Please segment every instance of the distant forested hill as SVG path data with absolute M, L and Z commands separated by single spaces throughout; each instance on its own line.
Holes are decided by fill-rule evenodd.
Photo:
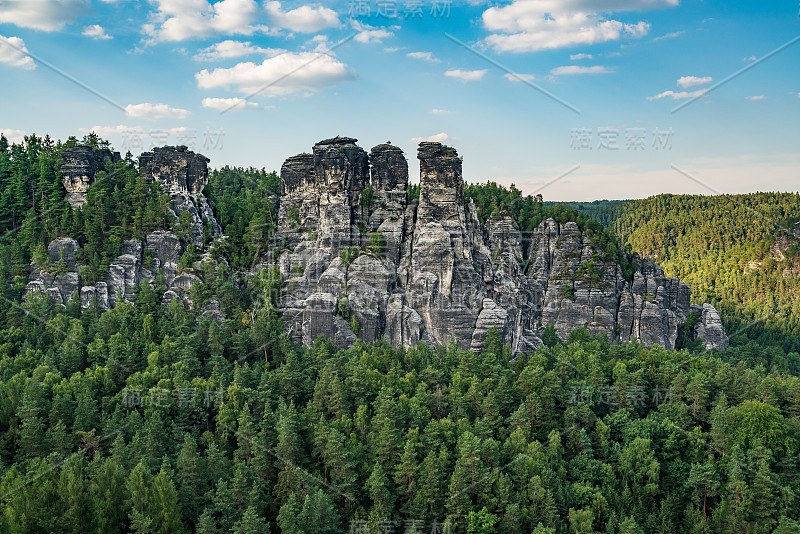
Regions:
M 678 277 L 691 285 L 693 302 L 711 302 L 723 314 L 729 334 L 739 334 L 768 343 L 778 343 L 788 350 L 797 351 L 800 325 L 800 248 L 792 231 L 800 218 L 800 195 L 792 193 L 755 193 L 744 195 L 660 195 L 640 200 L 620 201 L 570 202 L 563 204 L 599 222 L 614 232 L 622 243 L 630 245 L 632 250 L 657 261 L 669 276 Z

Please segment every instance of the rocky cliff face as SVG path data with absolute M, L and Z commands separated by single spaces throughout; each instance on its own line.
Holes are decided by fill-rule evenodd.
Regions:
M 178 262 L 189 245 L 194 245 L 196 252 L 203 252 L 207 244 L 204 239 L 204 232 L 213 239 L 221 236 L 221 230 L 214 216 L 210 202 L 200 193 L 207 182 L 207 157 L 188 151 L 183 147 L 162 147 L 139 157 L 140 172 L 146 179 L 157 181 L 170 195 L 169 211 L 176 222 L 176 231 L 161 230 L 150 233 L 142 239 L 125 240 L 120 255 L 111 261 L 105 280 L 87 286 L 80 275 L 80 244 L 69 237 L 53 240 L 48 246 L 48 254 L 51 265 L 63 259 L 66 266 L 66 273 L 51 273 L 35 265 L 25 291 L 26 295 L 38 291 L 47 294 L 54 303 L 65 305 L 73 298 L 79 298 L 82 306 L 87 308 L 95 298 L 102 309 L 109 309 L 122 300 L 131 300 L 138 285 L 142 282 L 152 283 L 160 270 L 164 274 L 168 289 L 164 296 L 165 304 L 178 297 L 188 302 L 188 291 L 197 278 L 194 274 L 178 272 Z M 70 173 L 79 168 L 75 154 L 91 155 L 92 149 L 77 151 L 73 150 L 68 160 L 62 160 L 62 173 L 66 166 Z M 79 161 L 94 161 L 87 157 Z
M 439 345 L 454 339 L 462 349 L 481 350 L 488 330 L 494 326 L 515 353 L 531 351 L 541 343 L 540 334 L 543 325 L 553 324 L 563 339 L 579 326 L 608 335 L 612 341 L 634 340 L 674 348 L 679 327 L 691 313 L 689 285 L 664 275 L 662 269 L 648 260 L 641 260 L 632 280 L 625 280 L 620 265 L 604 261 L 574 221 L 561 225 L 551 219 L 542 222 L 530 237 L 528 250 L 524 250 L 520 230 L 509 217 L 493 218 L 481 225 L 474 205 L 464 203 L 461 161 L 454 149 L 437 143 L 420 143 L 417 156 L 420 162 L 420 200 L 407 200 L 408 166 L 401 149 L 387 144 L 375 146 L 368 155 L 352 138 L 333 138 L 315 144 L 312 152 L 287 159 L 281 170 L 282 201 L 279 210 L 278 237 L 283 246 L 278 262 L 284 282 L 281 303 L 284 321 L 293 339 L 308 346 L 319 335 L 332 339 L 340 347 L 350 346 L 359 337 L 369 342 L 385 335 L 393 346 L 412 346 L 421 341 Z M 696 310 L 701 317 L 695 333 L 711 348 L 727 348 L 728 341 L 715 308 L 706 304 Z
M 73 208 L 78 208 L 86 202 L 86 192 L 89 186 L 94 182 L 96 174 L 105 168 L 106 164 L 120 161 L 120 153 L 107 150 L 98 150 L 85 146 L 77 146 L 66 149 L 62 152 L 61 173 L 67 194 L 66 199 Z

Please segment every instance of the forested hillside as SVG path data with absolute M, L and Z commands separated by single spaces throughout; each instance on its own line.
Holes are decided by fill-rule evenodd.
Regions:
M 791 351 L 800 351 L 800 237 L 800 230 L 795 226 L 800 219 L 800 195 L 791 193 L 755 193 L 743 195 L 707 196 L 701 195 L 660 195 L 641 200 L 560 203 L 596 220 L 612 231 L 631 250 L 654 259 L 664 268 L 665 274 L 679 278 L 691 285 L 693 302 L 710 302 L 719 310 L 724 319 L 728 333 L 740 336 L 739 342 L 756 339 L 765 344 L 778 344 Z
M 270 533 L 399 532 L 440 533 L 796 533 L 800 532 L 800 358 L 793 347 L 740 338 L 725 352 L 704 351 L 687 339 L 682 350 L 648 349 L 635 342 L 613 345 L 578 328 L 564 344 L 550 327 L 543 332 L 544 346 L 513 361 L 492 329 L 481 355 L 448 346 L 394 349 L 381 341 L 340 351 L 322 338 L 307 350 L 291 345 L 275 306 L 280 285 L 270 268 L 251 275 L 252 266 L 269 256 L 278 176 L 265 170 L 225 168 L 213 172 L 205 189 L 227 238 L 212 250 L 218 261 L 198 265 L 188 257 L 182 266 L 202 279 L 191 288 L 192 307 L 175 300 L 164 307 L 162 279 L 139 285 L 134 298 L 107 311 L 72 300 L 63 308 L 42 295 L 21 298 L 32 259 L 41 265 L 44 246 L 55 237 L 75 236 L 99 277 L 122 238 L 139 235 L 157 225 L 174 229 L 180 222 L 164 220 L 163 192 L 143 181 L 129 156 L 89 188 L 86 205 L 73 211 L 55 177 L 62 146 L 38 138 L 10 148 L 0 137 L 0 279 L 0 434 L 0 532 Z M 553 206 L 489 184 L 464 188 L 486 218 L 496 210 L 512 213 L 525 231 L 547 217 L 579 221 L 609 253 L 627 262 L 621 243 L 598 223 L 563 206 Z M 223 318 L 204 317 L 199 311 L 211 295 L 219 301 Z

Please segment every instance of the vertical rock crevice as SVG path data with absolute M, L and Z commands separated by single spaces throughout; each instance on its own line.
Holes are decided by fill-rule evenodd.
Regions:
M 642 260 L 632 280 L 623 280 L 621 266 L 601 260 L 597 251 L 575 222 L 560 223 L 548 218 L 534 230 L 527 253 L 528 269 L 522 270 L 524 255 L 519 229 L 510 217 L 494 217 L 481 225 L 473 203 L 465 205 L 461 159 L 455 149 L 438 143 L 420 143 L 417 154 L 420 164 L 420 200 L 407 199 L 408 166 L 401 149 L 387 143 L 373 147 L 368 155 L 356 145 L 356 139 L 339 137 L 316 143 L 312 155 L 303 154 L 287 159 L 280 171 L 283 195 L 279 209 L 279 237 L 288 244 L 277 261 L 285 281 L 281 303 L 285 323 L 296 341 L 309 345 L 320 334 L 345 348 L 358 336 L 368 342 L 385 336 L 393 346 L 412 346 L 417 343 L 444 344 L 453 339 L 462 349 L 482 350 L 488 330 L 495 327 L 515 354 L 532 351 L 541 343 L 540 329 L 551 322 L 564 340 L 575 328 L 586 327 L 591 333 L 603 333 L 613 341 L 634 340 L 674 348 L 678 328 L 690 313 L 688 285 L 667 277 L 650 260 Z M 701 326 L 709 347 L 725 348 L 728 343 L 715 309 L 703 306 Z

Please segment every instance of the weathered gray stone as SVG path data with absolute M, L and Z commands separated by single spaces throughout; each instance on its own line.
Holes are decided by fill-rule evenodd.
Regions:
M 80 208 L 86 201 L 87 188 L 93 183 L 98 172 L 104 169 L 106 164 L 120 161 L 120 154 L 106 149 L 97 150 L 87 146 L 76 146 L 62 150 L 61 158 L 61 167 L 60 171 L 67 194 L 66 199 L 73 208 Z
M 131 301 L 139 284 L 145 282 L 152 284 L 159 270 L 163 271 L 168 287 L 164 302 L 179 298 L 187 306 L 191 304 L 188 294 L 197 276 L 177 271 L 178 263 L 188 245 L 194 245 L 196 252 L 203 251 L 205 233 L 213 239 L 221 239 L 221 229 L 214 216 L 211 203 L 200 194 L 207 180 L 207 158 L 189 151 L 184 147 L 161 147 L 140 155 L 140 170 L 147 180 L 160 182 L 170 194 L 170 203 L 167 209 L 176 222 L 174 231 L 160 230 L 147 235 L 144 240 L 128 239 L 123 242 L 120 255 L 110 261 L 105 280 L 92 285 L 85 285 L 78 273 L 79 244 L 73 238 L 62 238 L 51 241 L 47 249 L 50 265 L 58 265 L 62 259 L 67 272 L 57 278 L 37 267 L 31 274 L 25 294 L 35 291 L 45 292 L 55 303 L 64 305 L 74 296 L 80 298 L 82 307 L 87 307 L 96 299 L 101 308 L 107 309 L 124 300 Z M 65 178 L 77 180 L 77 188 L 90 185 L 94 175 L 103 163 L 120 159 L 106 151 L 94 151 L 85 147 L 66 150 L 62 168 Z M 145 267 L 144 249 L 152 261 L 152 268 Z M 216 319 L 221 313 L 218 309 L 209 309 Z M 213 261 L 206 250 L 203 261 Z
M 664 276 L 663 270 L 648 260 L 641 260 L 632 280 L 623 279 L 621 266 L 604 260 L 575 222 L 543 221 L 530 237 L 529 251 L 524 252 L 519 227 L 507 216 L 493 217 L 484 225 L 479 222 L 474 204 L 464 205 L 461 161 L 455 149 L 436 143 L 421 143 L 417 154 L 420 161 L 420 200 L 407 200 L 408 166 L 400 149 L 387 144 L 374 146 L 368 159 L 352 138 L 334 138 L 315 144 L 312 155 L 302 154 L 286 160 L 281 171 L 283 197 L 279 208 L 278 232 L 284 246 L 277 261 L 285 281 L 280 307 L 291 338 L 308 345 L 320 334 L 345 347 L 357 339 L 349 327 L 353 319 L 360 338 L 369 341 L 385 336 L 393 346 L 413 346 L 420 342 L 442 345 L 454 339 L 461 348 L 481 351 L 489 328 L 495 328 L 515 354 L 532 351 L 541 343 L 540 328 L 552 322 L 563 339 L 579 326 L 608 336 L 613 342 L 634 339 L 671 348 L 676 342 L 678 326 L 688 319 L 690 294 L 687 284 Z M 709 310 L 703 323 L 704 333 L 716 346 L 723 346 L 721 326 Z M 376 251 L 368 233 L 379 231 L 385 247 Z M 366 168 L 371 164 L 371 189 Z
M 75 270 L 77 263 L 77 254 L 79 250 L 79 243 L 74 239 L 67 237 L 52 240 L 48 246 L 47 251 L 49 261 L 54 265 L 60 260 L 64 261 L 68 270 Z
M 725 333 L 719 313 L 711 304 L 705 303 L 701 306 L 697 305 L 691 305 L 691 310 L 698 313 L 699 321 L 695 328 L 695 337 L 703 340 L 706 349 L 714 349 L 723 350 L 729 347 L 729 338 Z
M 182 193 L 192 195 L 199 195 L 207 183 L 208 173 L 207 165 L 210 160 L 203 155 L 192 152 L 185 146 L 166 146 L 153 148 L 150 152 L 143 152 L 139 157 L 139 172 L 148 181 L 158 181 L 171 193 Z

